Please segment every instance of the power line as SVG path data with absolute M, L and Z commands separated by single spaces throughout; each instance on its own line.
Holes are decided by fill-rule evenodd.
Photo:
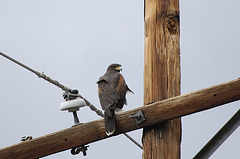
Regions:
M 37 75 L 38 77 L 43 79 L 51 83 L 60 88 L 64 91 L 67 92 L 71 92 L 71 89 L 64 85 L 60 83 L 56 80 L 51 79 L 48 75 L 47 77 L 44 73 L 41 73 L 27 66 L 20 62 L 5 54 L 1 52 L 0 51 L 0 55 L 19 65 L 33 73 Z M 77 94 L 77 96 L 84 100 L 87 106 L 98 115 L 102 117 L 104 116 L 101 110 L 97 109 L 94 105 L 85 98 L 79 94 Z M 127 134 L 125 133 L 123 133 L 125 136 L 140 148 L 143 149 L 143 148 L 140 144 Z

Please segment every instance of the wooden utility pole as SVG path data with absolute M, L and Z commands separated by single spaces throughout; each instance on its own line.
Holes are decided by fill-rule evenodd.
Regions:
M 144 105 L 176 96 L 180 94 L 180 60 L 179 37 L 180 33 L 179 24 L 179 0 L 145 0 L 145 54 L 144 77 Z M 179 118 L 159 124 L 145 128 L 144 127 L 142 140 L 143 144 L 143 159 L 180 159 L 181 130 L 181 119 Z

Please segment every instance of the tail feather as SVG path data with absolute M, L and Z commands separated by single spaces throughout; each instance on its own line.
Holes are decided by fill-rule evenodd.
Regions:
M 112 135 L 115 131 L 115 115 L 114 111 L 110 111 L 112 112 L 112 117 L 109 116 L 106 112 L 104 113 L 105 125 L 105 131 L 108 136 Z

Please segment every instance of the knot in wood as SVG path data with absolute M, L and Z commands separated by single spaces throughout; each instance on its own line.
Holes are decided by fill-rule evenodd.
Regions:
M 178 32 L 179 20 L 179 15 L 177 15 L 169 14 L 167 17 L 167 23 L 166 23 L 168 30 L 170 34 L 176 34 Z

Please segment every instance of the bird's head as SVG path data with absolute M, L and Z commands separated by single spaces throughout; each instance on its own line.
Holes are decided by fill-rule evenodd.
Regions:
M 122 71 L 122 68 L 120 64 L 111 64 L 110 67 L 109 65 L 107 70 L 113 70 L 118 72 Z

